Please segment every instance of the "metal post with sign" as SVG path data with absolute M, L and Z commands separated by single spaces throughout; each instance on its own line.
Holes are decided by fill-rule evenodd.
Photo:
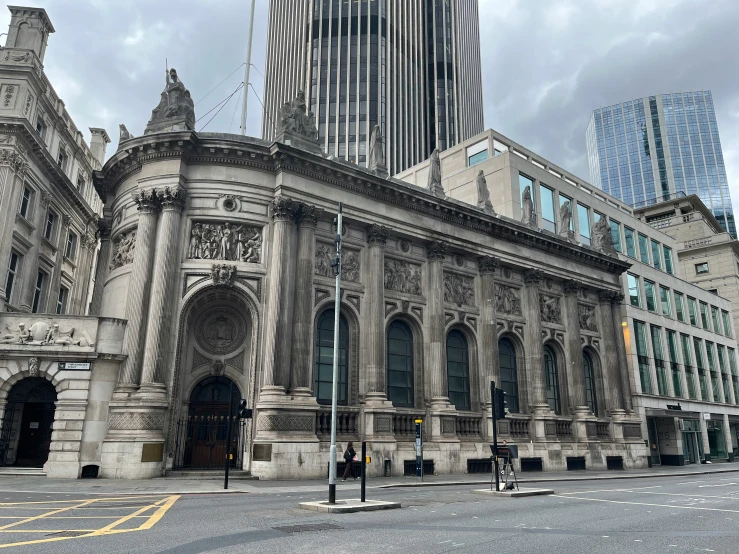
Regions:
M 336 427 L 338 384 L 338 363 L 339 351 L 338 346 L 340 339 L 339 331 L 340 321 L 341 278 L 342 244 L 342 203 L 339 203 L 336 221 L 336 233 L 335 238 L 336 256 L 331 264 L 335 279 L 334 335 L 333 346 L 332 396 L 330 457 L 329 470 L 329 504 L 334 504 L 336 497 Z
M 416 435 L 416 476 L 421 478 L 422 483 L 423 481 L 423 444 L 422 431 L 423 419 L 415 419 Z
M 225 466 L 224 477 L 224 490 L 228 489 L 229 471 L 231 459 L 232 426 L 233 412 L 233 382 L 231 380 L 229 390 L 229 404 L 227 424 L 227 442 Z
M 495 476 L 495 491 L 499 491 L 499 466 L 497 444 L 497 422 L 495 404 L 495 381 L 491 381 L 490 386 L 491 402 L 493 433 L 493 469 Z M 491 483 L 491 491 L 492 489 L 492 481 Z

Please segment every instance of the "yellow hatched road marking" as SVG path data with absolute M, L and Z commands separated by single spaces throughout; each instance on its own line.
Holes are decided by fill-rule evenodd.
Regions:
M 55 515 L 72 509 L 76 506 L 70 506 L 65 508 L 61 508 L 53 511 L 44 513 L 37 516 L 33 516 L 20 521 L 0 526 L 0 532 L 8 528 L 44 518 L 46 516 L 51 515 Z M 88 500 L 78 505 L 81 506 L 95 502 L 95 500 Z

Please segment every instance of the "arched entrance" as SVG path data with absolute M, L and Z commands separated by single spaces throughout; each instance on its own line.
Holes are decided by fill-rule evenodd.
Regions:
M 0 465 L 12 465 L 24 467 L 42 467 L 48 458 L 57 397 L 55 387 L 47 380 L 40 377 L 28 377 L 16 383 L 8 394 L 0 432 Z
M 235 416 L 239 400 L 241 396 L 237 385 L 229 378 L 222 376 L 211 376 L 200 381 L 191 392 L 187 421 L 181 422 L 178 432 L 179 441 L 177 467 L 192 469 L 223 469 L 228 451 L 229 402 L 231 399 L 231 438 L 230 453 L 232 454 L 231 467 L 240 467 L 241 461 L 240 453 L 243 449 L 243 426 Z

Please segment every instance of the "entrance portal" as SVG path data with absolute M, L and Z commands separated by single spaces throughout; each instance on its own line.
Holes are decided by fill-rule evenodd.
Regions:
M 240 395 L 238 387 L 229 378 L 219 376 L 205 378 L 195 387 L 191 395 L 188 418 L 178 422 L 175 469 L 223 469 L 228 454 L 232 455 L 230 464 L 232 468 L 241 468 L 243 447 L 243 427 L 235 416 Z M 231 441 L 229 450 L 228 435 L 229 399 L 232 403 Z
M 15 384 L 8 395 L 0 433 L 0 465 L 11 465 L 27 467 L 42 467 L 48 458 L 57 396 L 54 386 L 44 378 L 36 377 L 28 377 Z

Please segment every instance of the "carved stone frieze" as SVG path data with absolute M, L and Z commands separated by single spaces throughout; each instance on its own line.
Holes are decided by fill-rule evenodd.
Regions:
M 218 355 L 227 354 L 233 352 L 242 346 L 247 337 L 247 324 L 243 314 L 238 310 L 224 305 L 206 310 L 197 320 L 195 326 L 195 337 L 201 348 L 209 354 Z
M 595 307 L 583 304 L 578 304 L 578 312 L 580 329 L 592 332 L 598 332 L 597 322 L 595 314 Z
M 4 331 L 0 331 L 0 344 L 13 344 L 43 346 L 73 346 L 90 347 L 94 346 L 94 341 L 84 329 L 78 329 L 73 327 L 66 331 L 60 330 L 59 324 L 54 322 L 50 324 L 45 321 L 36 321 L 28 329 L 25 323 L 20 322 L 17 329 L 11 329 L 7 323 Z
M 164 423 L 164 414 L 156 413 L 128 412 L 119 413 L 114 412 L 110 414 L 109 425 L 109 429 L 120 430 L 159 430 L 163 429 Z
M 136 230 L 125 233 L 120 233 L 113 241 L 113 253 L 109 269 L 112 270 L 122 267 L 133 262 L 134 258 L 136 242 Z
M 314 430 L 314 417 L 310 416 L 303 416 L 287 414 L 270 414 L 266 415 L 261 415 L 258 420 L 258 429 L 264 431 L 297 431 L 310 432 Z
M 351 250 L 342 250 L 342 258 L 341 271 L 342 275 L 341 280 L 349 282 L 359 282 L 360 278 L 360 257 L 359 253 Z M 334 257 L 334 251 L 331 246 L 323 244 L 319 244 L 316 249 L 315 260 L 315 274 L 321 276 L 334 278 L 331 263 Z
M 225 264 L 213 264 L 211 270 L 211 276 L 215 285 L 230 286 L 234 283 L 237 271 L 237 266 Z
M 542 321 L 548 323 L 562 324 L 562 317 L 559 297 L 550 295 L 540 294 L 539 296 L 540 316 Z
M 408 262 L 390 259 L 384 260 L 384 285 L 386 289 L 408 294 L 421 295 L 421 270 L 419 266 L 408 263 Z
M 23 176 L 26 172 L 28 168 L 28 164 L 24 156 L 17 151 L 16 150 L 3 148 L 4 149 L 0 149 L 0 166 L 8 166 L 20 176 Z
M 187 259 L 205 259 L 257 263 L 261 262 L 262 233 L 260 229 L 232 222 L 226 222 L 219 224 L 200 222 L 193 222 L 187 254 Z
M 444 301 L 454 303 L 458 306 L 467 305 L 474 305 L 474 281 L 472 277 L 462 275 L 454 273 L 450 273 L 444 272 Z
M 518 316 L 522 315 L 520 292 L 518 289 L 500 284 L 495 284 L 495 292 L 496 312 L 499 314 L 504 314 Z

